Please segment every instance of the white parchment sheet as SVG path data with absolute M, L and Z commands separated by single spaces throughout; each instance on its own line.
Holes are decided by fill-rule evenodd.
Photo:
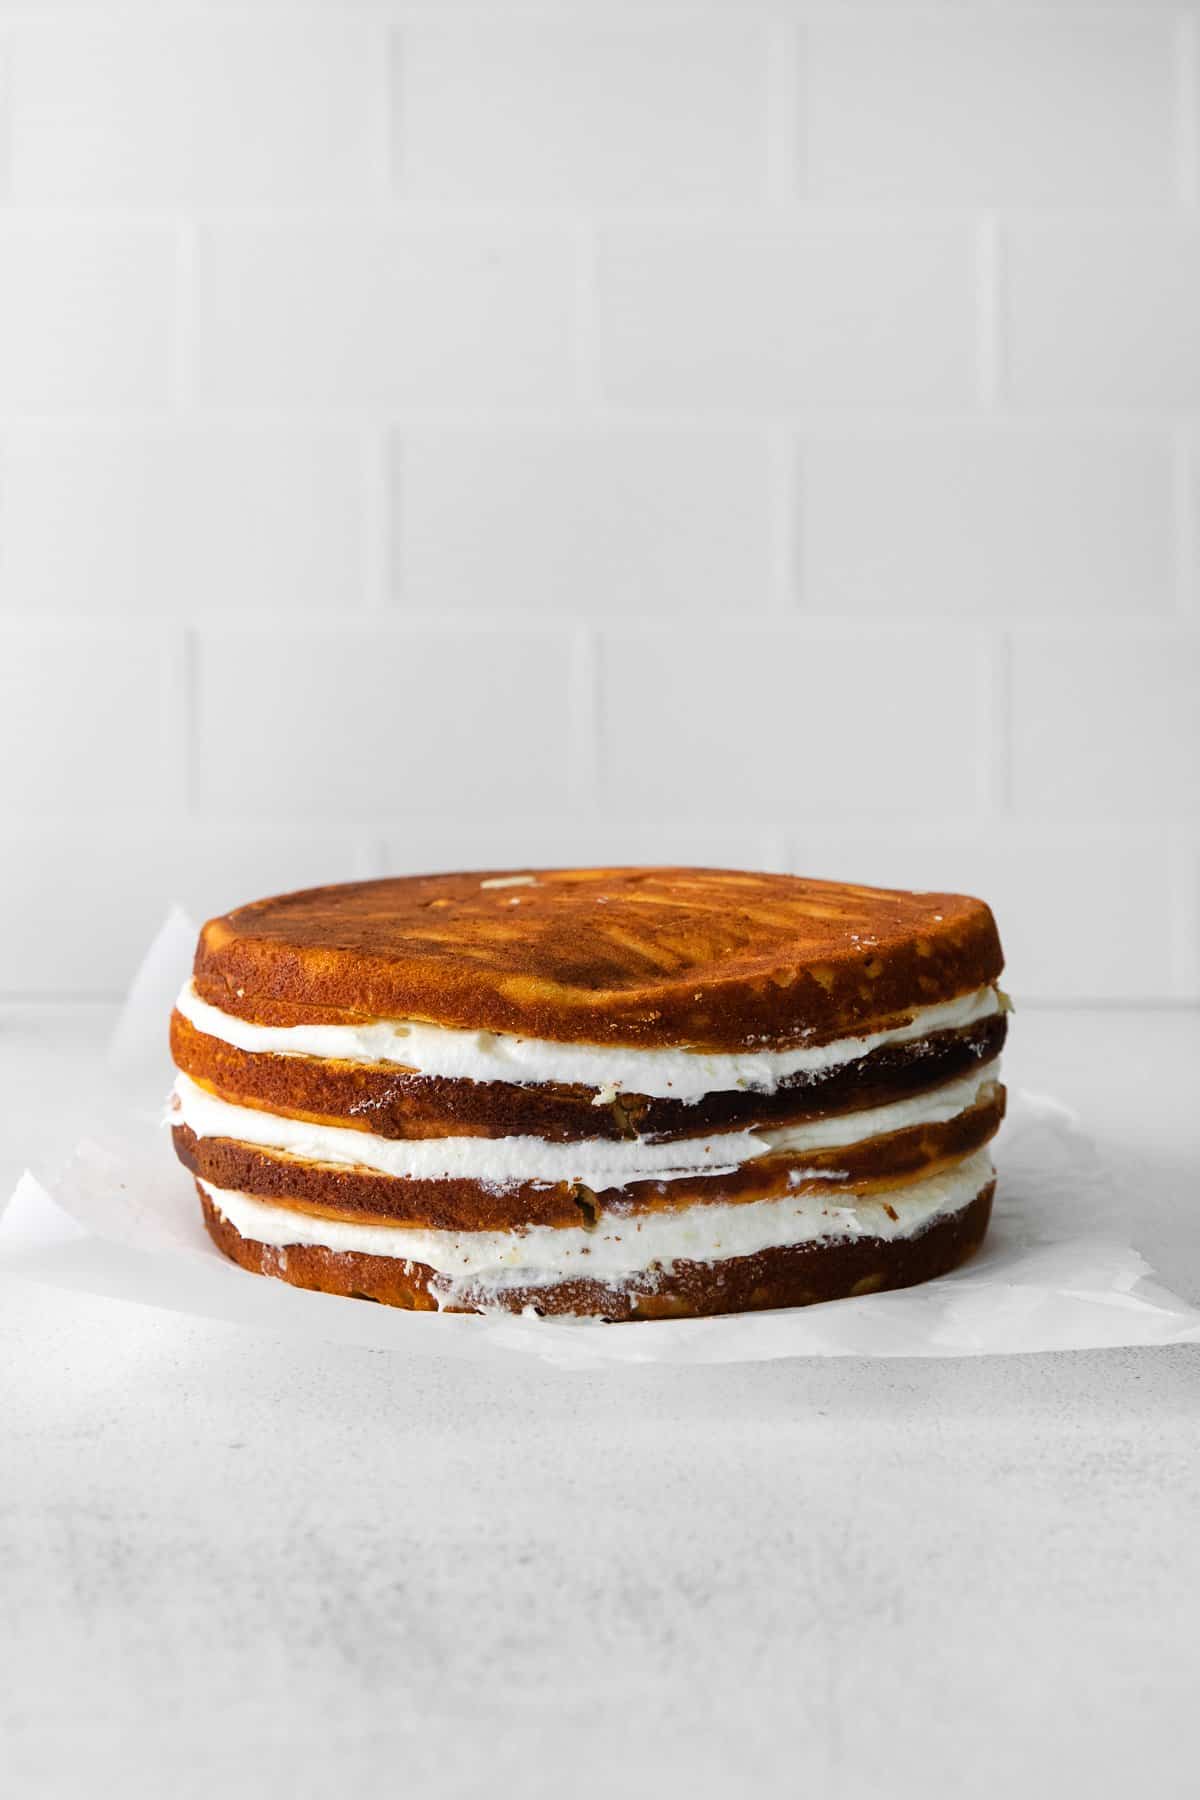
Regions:
M 70 1161 L 58 1172 L 25 1172 L 0 1218 L 0 1267 L 38 1281 L 289 1335 L 387 1349 L 398 1354 L 488 1357 L 515 1352 L 582 1369 L 621 1363 L 720 1363 L 806 1356 L 936 1357 L 1200 1342 L 1200 1311 L 1163 1288 L 1123 1231 L 1117 1186 L 1094 1145 L 1056 1101 L 1010 1093 L 1010 1116 L 998 1143 L 999 1188 L 992 1227 L 983 1251 L 962 1270 L 917 1288 L 791 1310 L 712 1319 L 606 1324 L 593 1321 L 419 1314 L 303 1291 L 240 1270 L 218 1254 L 203 1230 L 192 1179 L 177 1162 L 161 1118 L 171 1077 L 164 1040 L 170 1007 L 189 969 L 196 935 L 194 924 L 177 910 L 162 927 L 132 985 L 91 1105 L 103 1128 L 82 1136 Z

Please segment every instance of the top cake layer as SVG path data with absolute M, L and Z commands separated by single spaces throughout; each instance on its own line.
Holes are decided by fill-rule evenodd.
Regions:
M 653 1047 L 679 1046 L 717 1052 L 794 1046 L 857 1034 L 986 986 L 999 975 L 1003 960 L 994 918 L 985 903 L 960 895 L 895 891 L 772 875 L 684 867 L 463 873 L 387 879 L 308 890 L 247 905 L 204 925 L 195 960 L 195 989 L 202 999 L 236 1017 L 268 1026 L 401 1019 L 566 1042 Z

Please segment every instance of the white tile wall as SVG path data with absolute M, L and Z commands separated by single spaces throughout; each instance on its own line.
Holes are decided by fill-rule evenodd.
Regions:
M 489 17 L 415 17 L 394 48 L 396 166 L 407 194 L 428 203 L 628 207 L 753 204 L 761 190 L 766 163 L 768 61 L 765 19 L 725 12 L 609 21 L 597 6 L 594 19 L 513 16 L 503 7 Z
M 728 861 L 986 892 L 996 901 L 1018 999 L 1197 999 L 1200 977 L 1200 0 L 964 0 L 956 6 L 838 0 L 443 0 L 0 2 L 0 994 L 115 992 L 171 898 L 204 912 L 270 889 L 388 869 L 596 859 Z
M 118 625 L 104 630 L 58 623 L 0 630 L 0 817 L 28 825 L 53 815 L 68 833 L 73 822 L 108 816 L 121 831 L 163 815 L 180 771 L 172 733 L 171 703 L 175 698 L 168 649 L 161 629 L 135 630 Z
M 50 992 L 103 998 L 132 973 L 170 903 L 180 903 L 199 919 L 238 905 L 248 894 L 264 894 L 320 884 L 332 867 L 351 877 L 374 871 L 349 832 L 304 830 L 293 835 L 195 825 L 115 831 L 81 822 L 68 831 L 43 826 L 12 832 L 5 840 L 22 871 L 23 904 L 12 912 L 9 933 L 0 944 L 0 993 L 38 997 Z M 88 931 L 80 931 L 82 897 L 86 896 Z
M 606 631 L 602 643 L 600 726 L 602 788 L 615 806 L 626 793 L 667 816 L 706 817 L 714 811 L 768 821 L 844 810 L 902 814 L 969 810 L 978 798 L 983 766 L 980 720 L 983 669 L 975 636 L 947 629 L 923 633 L 881 624 L 866 634 L 837 628 L 757 627 L 743 621 L 683 639 L 676 630 Z M 937 705 L 921 705 L 921 694 L 937 695 Z
M 1200 222 L 1190 213 L 1178 219 L 1132 216 L 1096 220 L 1014 221 L 1006 234 L 1002 300 L 1007 326 L 1011 398 L 1018 407 L 1093 411 L 1097 408 L 1191 411 L 1200 405 Z
M 1109 999 L 1132 1000 L 1172 991 L 1181 950 L 1173 906 L 1175 874 L 1169 850 L 1159 835 L 1143 829 L 1107 830 L 1102 825 L 1066 844 L 1056 826 L 1040 830 L 1005 820 L 985 831 L 952 821 L 939 828 L 915 828 L 899 839 L 885 825 L 849 836 L 843 826 L 826 835 L 800 832 L 791 851 L 797 866 L 818 866 L 845 880 L 879 880 L 899 886 L 964 889 L 988 895 L 996 911 L 1018 1007 L 1027 1000 L 1081 1002 L 1102 994 Z
M 350 409 L 385 415 L 398 408 L 555 405 L 571 398 L 574 369 L 571 340 L 576 319 L 574 252 L 566 233 L 449 223 L 444 230 L 411 230 L 377 217 L 362 220 L 205 223 L 195 246 L 192 324 L 194 397 L 199 408 L 313 409 L 335 413 Z
M 1158 205 L 1175 172 L 1173 20 L 1151 9 L 1040 16 L 1021 6 L 993 9 L 965 6 L 952 15 L 897 7 L 864 25 L 861 16 L 817 16 L 803 33 L 804 109 L 801 123 L 808 195 L 820 204 L 975 205 L 991 206 Z
M 1169 614 L 1174 608 L 1172 439 L 1162 427 L 1084 431 L 1043 424 L 1037 427 L 957 426 L 921 432 L 912 428 L 814 433 L 806 436 L 800 456 L 800 603 L 807 611 L 868 617 L 891 613 L 995 619 L 1063 615 L 1078 619 Z
M 0 414 L 109 413 L 162 409 L 169 401 L 175 355 L 176 245 L 173 231 L 159 224 L 113 223 L 89 217 L 66 220 L 0 214 Z
M 491 613 L 501 592 L 509 605 L 560 617 L 575 612 L 595 618 L 664 613 L 685 621 L 698 615 L 723 616 L 732 606 L 760 612 L 770 603 L 771 557 L 769 454 L 762 436 L 749 432 L 574 430 L 407 433 L 398 447 L 393 466 L 394 582 L 398 602 L 406 608 Z
M 1068 813 L 1106 818 L 1185 817 L 1195 806 L 1200 789 L 1200 631 L 1167 631 L 1136 628 L 1069 634 L 1018 634 L 1013 647 L 1012 692 L 1014 725 L 1013 796 L 1018 811 Z
M 310 817 L 332 825 L 347 817 L 372 823 L 405 814 L 440 816 L 464 805 L 488 817 L 497 808 L 526 803 L 531 790 L 548 810 L 568 803 L 576 752 L 571 703 L 569 646 L 560 634 L 495 628 L 464 633 L 447 628 L 363 629 L 345 619 L 332 625 L 295 624 L 287 631 L 212 627 L 198 634 L 194 689 L 197 744 L 194 796 L 202 816 L 214 822 L 241 814 L 299 828 Z
M 0 435 L 0 593 L 6 608 L 32 617 L 48 613 L 142 614 L 191 619 L 254 608 L 318 611 L 364 604 L 366 575 L 366 452 L 361 434 L 325 428 L 202 426 L 172 422 L 139 427 L 15 427 Z
M 675 407 L 685 412 L 738 411 L 790 415 L 807 408 L 957 408 L 971 403 L 975 348 L 973 246 L 965 226 L 851 222 L 771 231 L 719 226 L 604 231 L 600 244 L 596 304 L 599 375 L 605 394 L 627 408 Z
M 361 204 L 373 178 L 371 39 L 362 22 L 325 16 L 306 19 L 301 30 L 276 22 L 187 18 L 131 19 L 117 8 L 100 6 L 86 22 L 48 18 L 26 24 L 12 40 L 9 132 L 12 196 L 21 205 L 211 206 Z

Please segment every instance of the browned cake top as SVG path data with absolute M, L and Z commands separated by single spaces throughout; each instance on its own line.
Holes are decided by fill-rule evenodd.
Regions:
M 949 894 L 894 891 L 775 875 L 683 867 L 453 873 L 378 880 L 321 888 L 254 902 L 204 925 L 194 964 L 200 996 L 243 1019 L 276 1024 L 401 1018 L 564 1041 L 727 1050 L 821 1041 L 969 991 L 996 979 L 1003 957 L 991 910 L 979 900 Z

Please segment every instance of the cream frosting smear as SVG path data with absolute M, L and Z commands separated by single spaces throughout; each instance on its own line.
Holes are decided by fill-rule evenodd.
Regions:
M 176 1002 L 177 1010 L 196 1030 L 248 1053 L 304 1056 L 377 1065 L 396 1065 L 421 1075 L 480 1082 L 575 1085 L 597 1089 L 595 1104 L 605 1104 L 620 1092 L 696 1103 L 709 1093 L 745 1090 L 773 1093 L 785 1080 L 815 1078 L 884 1046 L 915 1041 L 939 1031 L 965 1028 L 1003 1010 L 995 987 L 985 987 L 938 1004 L 915 1009 L 904 1023 L 873 1033 L 790 1049 L 723 1053 L 692 1051 L 685 1048 L 646 1049 L 553 1041 L 486 1031 L 470 1031 L 413 1021 L 382 1021 L 351 1025 L 264 1026 L 237 1018 L 202 999 L 189 979 Z
M 335 1251 L 394 1257 L 434 1269 L 445 1299 L 457 1288 L 483 1291 L 552 1284 L 578 1277 L 618 1284 L 684 1260 L 708 1264 L 778 1248 L 870 1238 L 891 1241 L 910 1238 L 970 1204 L 993 1177 L 991 1158 L 982 1149 L 943 1172 L 876 1199 L 866 1197 L 844 1202 L 820 1194 L 738 1204 L 699 1205 L 676 1211 L 610 1219 L 593 1228 L 536 1226 L 513 1231 L 452 1232 L 343 1221 L 299 1213 L 238 1191 L 199 1185 L 242 1238 L 280 1249 L 305 1244 Z
M 188 1126 L 198 1138 L 225 1138 L 313 1163 L 363 1168 L 397 1178 L 419 1180 L 469 1179 L 497 1188 L 528 1181 L 545 1183 L 578 1182 L 599 1191 L 645 1181 L 665 1181 L 730 1172 L 761 1157 L 847 1146 L 908 1127 L 947 1121 L 992 1095 L 999 1072 L 998 1058 L 965 1076 L 897 1102 L 781 1128 L 746 1130 L 666 1141 L 590 1139 L 562 1144 L 531 1136 L 394 1139 L 349 1127 L 322 1125 L 228 1102 L 179 1073 L 169 1122 Z

